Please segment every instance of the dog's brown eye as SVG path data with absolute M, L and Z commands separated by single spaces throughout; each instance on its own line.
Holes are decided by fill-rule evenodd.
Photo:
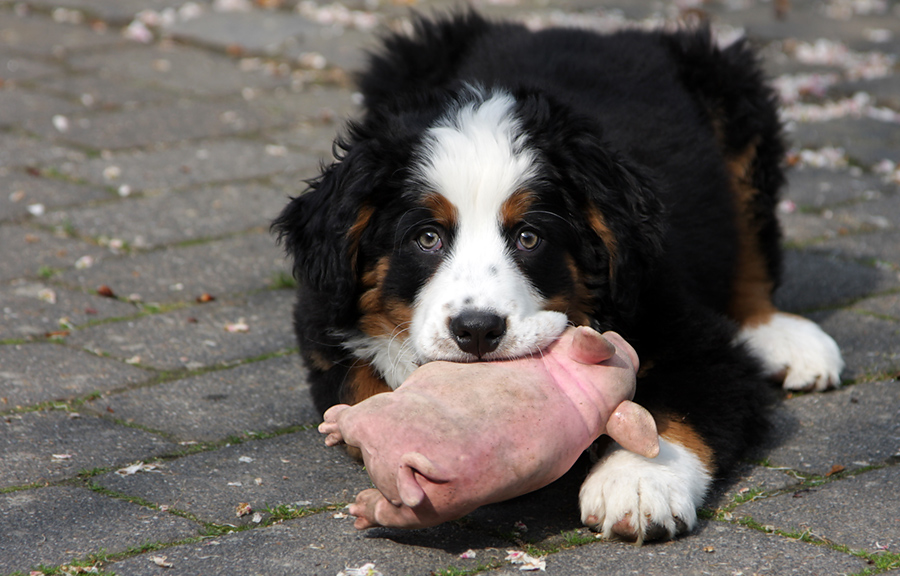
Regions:
M 427 228 L 422 230 L 416 240 L 417 244 L 422 251 L 433 252 L 439 250 L 442 246 L 442 240 L 438 231 L 432 228 Z
M 526 229 L 519 232 L 516 244 L 517 249 L 525 251 L 531 251 L 537 248 L 540 243 L 541 239 L 533 230 Z

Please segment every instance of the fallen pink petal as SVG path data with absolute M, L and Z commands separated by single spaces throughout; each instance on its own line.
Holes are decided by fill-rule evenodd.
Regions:
M 242 318 L 236 322 L 232 323 L 225 324 L 225 330 L 230 333 L 244 333 L 249 332 L 249 326 Z

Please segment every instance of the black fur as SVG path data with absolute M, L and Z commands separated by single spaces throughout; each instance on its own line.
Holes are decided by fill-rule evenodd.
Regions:
M 360 277 L 380 256 L 391 255 L 392 267 L 383 290 L 407 302 L 427 280 L 433 267 L 404 254 L 420 197 L 409 185 L 413 152 L 425 129 L 472 94 L 470 86 L 507 90 L 516 98 L 516 114 L 540 158 L 539 207 L 549 216 L 535 224 L 551 232 L 554 241 L 521 265 L 545 296 L 570 295 L 574 279 L 560 263 L 568 253 L 582 274 L 591 296 L 591 322 L 596 328 L 617 330 L 635 346 L 647 371 L 638 384 L 637 401 L 658 414 L 674 414 L 694 426 L 713 449 L 717 471 L 724 472 L 762 433 L 768 388 L 751 356 L 732 342 L 738 326 L 727 315 L 737 255 L 736 217 L 725 160 L 755 142 L 753 223 L 769 272 L 776 283 L 780 269 L 779 232 L 773 211 L 783 179 L 779 164 L 783 151 L 771 92 L 763 86 L 753 54 L 741 43 L 720 51 L 705 30 L 672 33 L 628 31 L 606 36 L 579 30 L 530 31 L 516 24 L 490 23 L 472 12 L 433 21 L 418 19 L 414 37 L 391 36 L 359 79 L 367 109 L 337 145 L 338 157 L 302 196 L 295 197 L 273 225 L 293 259 L 300 286 L 294 319 L 299 342 L 310 370 L 314 399 L 320 411 L 348 397 L 348 369 L 357 362 L 341 344 L 346 335 L 358 334 Z M 584 218 L 590 207 L 602 213 L 617 242 L 615 258 Z M 352 225 L 365 210 L 373 215 L 356 243 L 347 235 Z M 322 357 L 335 367 L 322 367 Z

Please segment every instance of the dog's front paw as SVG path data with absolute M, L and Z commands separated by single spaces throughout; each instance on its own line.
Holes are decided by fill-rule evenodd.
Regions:
M 840 374 L 844 366 L 839 348 L 833 339 L 815 323 L 803 317 L 779 312 L 773 315 L 769 322 L 755 326 L 743 328 L 738 337 L 762 363 L 767 375 L 776 379 L 783 379 L 783 387 L 788 390 L 824 390 L 840 386 Z
M 660 454 L 653 460 L 627 451 L 615 444 L 603 459 L 596 464 L 582 486 L 580 493 L 581 521 L 607 539 L 616 538 L 640 542 L 663 538 L 670 538 L 693 529 L 697 520 L 696 509 L 702 502 L 711 478 L 699 459 L 684 447 L 660 438 Z

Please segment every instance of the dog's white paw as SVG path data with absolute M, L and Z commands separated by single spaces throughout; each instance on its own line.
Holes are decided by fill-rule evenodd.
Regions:
M 670 538 L 693 529 L 697 521 L 696 509 L 702 502 L 712 478 L 700 460 L 684 447 L 660 438 L 660 453 L 656 458 L 650 459 L 625 450 L 614 443 L 606 456 L 595 465 L 580 489 L 580 505 L 582 522 L 606 538 L 616 537 L 641 542 L 662 538 Z
M 762 363 L 767 375 L 773 378 L 784 378 L 783 387 L 789 390 L 823 390 L 838 387 L 844 364 L 839 348 L 834 340 L 815 323 L 802 317 L 779 312 L 774 314 L 767 323 L 741 329 L 737 340 L 747 345 L 749 349 Z

